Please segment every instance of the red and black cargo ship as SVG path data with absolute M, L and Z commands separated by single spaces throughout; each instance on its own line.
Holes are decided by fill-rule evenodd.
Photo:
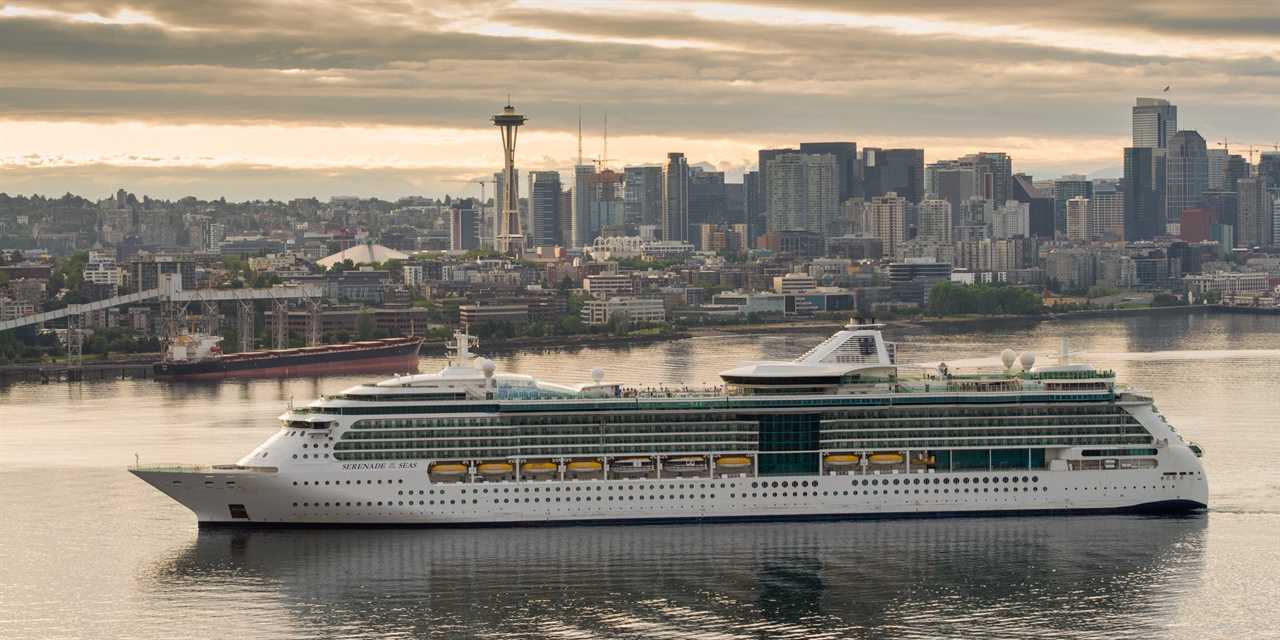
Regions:
M 401 337 L 300 348 L 221 354 L 216 345 L 200 351 L 206 352 L 191 358 L 170 358 L 153 365 L 156 378 L 175 380 L 221 379 L 231 377 L 287 377 L 319 374 L 369 372 L 408 372 L 417 370 L 419 348 L 424 340 L 420 337 Z

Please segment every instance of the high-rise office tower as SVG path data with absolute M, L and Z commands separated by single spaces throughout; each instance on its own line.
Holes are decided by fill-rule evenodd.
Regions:
M 526 118 L 516 112 L 512 105 L 508 104 L 504 108 L 502 113 L 492 116 L 491 122 L 500 129 L 504 153 L 504 168 L 501 187 L 498 195 L 497 232 L 495 238 L 495 247 L 499 252 L 512 254 L 518 256 L 523 252 L 525 239 L 520 220 L 518 178 L 514 165 L 514 159 L 518 129 L 526 122 Z
M 1091 198 L 1093 194 L 1093 183 L 1082 175 L 1072 175 L 1054 181 L 1055 209 L 1055 229 L 1069 233 L 1067 215 L 1067 204 L 1071 199 L 1076 197 Z
M 1237 154 L 1230 154 L 1228 158 L 1226 173 L 1224 179 L 1222 190 L 1227 191 L 1236 191 L 1236 182 L 1238 179 L 1250 176 L 1250 166 L 1246 159 L 1242 156 Z
M 1091 233 L 1090 210 L 1090 198 L 1076 196 L 1068 200 L 1066 204 L 1066 217 L 1067 239 L 1074 242 L 1087 242 L 1093 239 Z
M 467 198 L 453 201 L 450 210 L 450 251 L 467 251 L 479 248 L 480 228 L 480 217 L 475 199 Z
M 1029 236 L 1050 239 L 1054 237 L 1055 229 L 1055 206 L 1054 199 L 1035 186 L 1033 177 L 1023 174 L 1015 174 L 1011 182 L 1011 198 L 1029 206 Z
M 1268 192 L 1268 179 L 1260 176 L 1239 179 L 1237 184 L 1239 200 L 1238 205 L 1238 221 L 1239 227 L 1236 231 L 1237 246 L 1247 248 L 1266 246 L 1272 243 L 1274 232 L 1273 201 Z
M 969 200 L 976 195 L 976 179 L 974 170 L 970 168 L 953 167 L 949 165 L 935 163 L 931 168 L 930 174 L 933 185 L 932 196 L 938 198 L 943 199 L 950 202 L 953 214 L 960 214 L 962 207 L 966 206 Z M 956 219 L 959 215 L 954 215 L 953 219 L 958 225 L 962 222 Z
M 763 205 L 767 209 L 769 200 L 768 187 L 768 166 L 769 162 L 779 155 L 792 154 L 798 153 L 798 149 L 790 148 L 779 148 L 775 149 L 762 149 L 758 151 L 758 162 L 757 169 L 760 177 L 759 188 L 760 186 L 759 196 Z M 758 233 L 763 233 L 765 229 L 761 229 Z
M 595 173 L 595 165 L 585 164 L 577 164 L 575 168 L 575 175 L 573 189 L 571 227 L 571 233 L 574 247 L 583 247 L 591 244 L 595 240 L 590 234 L 591 195 L 594 193 L 590 183 Z
M 745 188 L 743 183 L 735 183 L 729 182 L 724 185 L 725 191 L 725 219 L 727 224 L 734 225 L 745 225 L 746 217 L 745 213 L 746 201 L 746 197 Z
M 624 171 L 625 192 L 624 197 L 624 221 L 630 225 L 660 225 L 662 217 L 662 182 L 663 170 L 661 165 L 625 166 Z
M 917 237 L 921 239 L 947 243 L 952 241 L 952 208 L 950 203 L 943 199 L 926 199 L 918 205 L 918 213 L 919 221 Z
M 726 199 L 724 173 L 717 171 L 707 171 L 700 167 L 691 167 L 689 175 L 688 197 L 689 203 L 689 223 L 692 228 L 697 228 L 703 224 L 721 225 L 727 223 L 726 214 Z M 693 238 L 700 239 L 700 235 Z
M 1228 170 L 1229 156 L 1227 149 L 1207 149 L 1208 170 L 1207 189 L 1212 190 L 1223 190 Z
M 1129 240 L 1148 240 L 1165 233 L 1163 193 L 1165 160 L 1165 150 L 1148 147 L 1131 147 L 1124 150 L 1124 176 L 1121 186 L 1124 197 L 1124 239 Z
M 532 247 L 547 247 L 559 245 L 562 239 L 561 227 L 561 179 L 558 171 L 536 171 L 530 173 L 529 202 L 530 216 L 532 224 Z
M 1166 100 L 1153 98 L 1137 98 L 1136 104 L 1132 109 L 1132 131 L 1133 147 L 1166 148 L 1177 130 L 1177 107 Z
M 896 257 L 899 251 L 899 246 L 906 240 L 906 214 L 907 200 L 895 193 L 891 192 L 886 194 L 872 198 L 870 204 L 869 219 L 870 233 L 881 240 L 883 256 Z
M 859 164 L 864 196 L 870 198 L 892 192 L 897 194 L 913 204 L 918 204 L 924 197 L 926 193 L 924 174 L 924 150 L 901 148 L 890 149 L 864 148 Z
M 835 157 L 837 164 L 837 177 L 838 201 L 842 202 L 858 193 L 858 155 L 857 144 L 853 142 L 814 142 L 812 143 L 801 143 L 799 150 L 801 154 L 822 155 L 831 155 Z
M 829 226 L 838 219 L 839 211 L 837 174 L 838 166 L 835 156 L 830 155 L 815 155 L 794 153 L 777 155 L 767 162 L 766 192 L 769 198 L 766 202 L 769 231 L 808 231 L 823 234 L 829 233 Z
M 668 153 L 668 161 L 665 167 L 663 183 L 663 202 L 662 225 L 663 240 L 674 241 L 690 241 L 688 185 L 689 187 L 689 166 L 683 153 Z
M 1262 152 L 1258 163 L 1256 176 L 1266 178 L 1270 189 L 1275 190 L 1280 188 L 1280 151 Z
M 1202 195 L 1208 189 L 1208 160 L 1205 140 L 1195 131 L 1186 130 L 1176 132 L 1169 142 L 1166 160 L 1165 202 L 1166 206 L 1165 223 L 1174 223 L 1180 221 L 1182 209 L 1202 207 Z

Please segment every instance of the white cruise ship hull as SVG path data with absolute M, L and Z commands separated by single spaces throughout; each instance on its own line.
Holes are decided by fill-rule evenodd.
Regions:
M 312 526 L 494 526 L 692 521 L 851 519 L 941 516 L 1191 511 L 1208 505 L 1207 482 L 1197 463 L 1180 472 L 1165 468 L 1150 470 L 1079 471 L 1020 470 L 937 474 L 787 476 L 761 478 L 697 478 L 657 480 L 544 481 L 432 484 L 410 469 L 367 474 L 313 469 L 305 475 L 225 470 L 189 471 L 134 470 L 135 474 L 195 513 L 200 525 Z M 360 485 L 346 483 L 360 478 Z

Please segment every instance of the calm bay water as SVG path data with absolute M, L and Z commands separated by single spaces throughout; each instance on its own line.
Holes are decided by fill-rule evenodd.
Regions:
M 1177 519 L 1128 516 L 968 518 L 850 523 L 583 527 L 539 529 L 197 532 L 192 514 L 125 472 L 137 453 L 143 462 L 233 462 L 268 436 L 291 397 L 299 403 L 368 378 L 347 377 L 196 384 L 127 381 L 0 388 L 0 638 L 380 638 L 451 637 L 598 638 L 1280 638 L 1280 611 L 1272 604 L 1280 589 L 1280 428 L 1280 317 L 1191 316 L 1070 322 L 956 333 L 890 331 L 904 362 L 991 363 L 1003 347 L 1053 354 L 1062 335 L 1092 363 L 1116 370 L 1121 380 L 1154 392 L 1159 408 L 1180 431 L 1205 446 L 1212 505 L 1208 514 Z M 625 349 L 497 356 L 500 369 L 567 381 L 586 381 L 593 366 L 605 367 L 607 378 L 632 383 L 715 384 L 717 372 L 745 359 L 794 358 L 825 335 L 777 335 L 705 338 Z M 427 357 L 421 370 L 441 367 L 441 357 Z

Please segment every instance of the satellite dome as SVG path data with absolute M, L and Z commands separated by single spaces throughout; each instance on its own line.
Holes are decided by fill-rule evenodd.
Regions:
M 492 378 L 496 370 L 496 363 L 486 358 L 483 358 L 478 361 L 477 366 L 483 371 L 485 378 Z
M 1034 365 L 1036 360 L 1035 352 L 1027 351 L 1022 353 L 1019 359 L 1020 363 L 1025 371 L 1030 371 Z
M 600 382 L 604 379 L 605 371 L 601 368 L 598 367 L 591 370 L 591 376 L 593 381 L 597 384 L 602 383 Z
M 1011 349 L 1006 348 L 1006 349 L 1002 351 L 1000 357 L 1004 367 L 1006 370 L 1011 369 L 1018 355 Z

